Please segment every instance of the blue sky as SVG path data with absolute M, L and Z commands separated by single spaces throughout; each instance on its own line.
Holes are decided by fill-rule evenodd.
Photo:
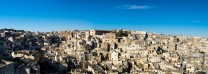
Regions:
M 197 36 L 201 36 L 208 37 L 208 0 L 0 0 L 0 28 L 7 28 L 22 29 L 32 31 L 51 31 L 71 29 L 121 29 L 119 28 L 130 30 L 128 29 L 160 33 L 169 34 L 180 35 Z

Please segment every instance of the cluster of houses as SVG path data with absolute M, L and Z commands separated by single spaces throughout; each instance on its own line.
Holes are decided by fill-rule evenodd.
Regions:
M 5 72 L 5 74 L 12 74 L 9 72 L 13 71 L 17 74 L 24 70 L 27 74 L 34 73 L 39 74 L 39 73 L 68 74 L 118 74 L 124 73 L 131 74 L 181 74 L 185 73 L 187 74 L 208 73 L 208 38 L 196 37 L 178 36 L 159 34 L 142 31 L 120 30 L 70 30 L 50 32 L 22 32 L 5 31 L 1 31 L 0 47 L 0 51 L 4 51 L 4 55 L 1 55 L 0 60 L 6 60 L 15 66 L 8 66 L 3 63 L 4 67 L 0 68 L 0 72 Z M 6 67 L 17 67 L 22 69 L 20 70 L 15 70 L 16 68 L 11 69 Z M 6 35 L 10 32 L 10 36 Z

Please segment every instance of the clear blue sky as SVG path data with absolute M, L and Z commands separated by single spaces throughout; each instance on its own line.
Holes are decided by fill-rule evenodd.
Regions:
M 122 28 L 125 29 L 142 30 L 150 32 L 163 33 L 168 34 L 198 36 L 203 36 L 208 37 L 208 0 L 0 0 L 0 28 L 8 28 L 21 29 L 33 31 L 51 31 L 71 29 L 118 29 Z

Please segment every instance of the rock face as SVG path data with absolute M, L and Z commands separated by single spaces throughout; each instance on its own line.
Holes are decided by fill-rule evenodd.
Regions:
M 14 69 L 15 71 L 14 64 L 14 63 L 10 61 L 2 60 L 0 62 L 0 73 L 7 74 L 14 74 L 15 73 Z

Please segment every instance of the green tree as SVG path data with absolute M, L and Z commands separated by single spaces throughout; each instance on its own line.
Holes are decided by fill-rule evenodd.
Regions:
M 121 30 L 119 30 L 116 34 L 117 37 L 122 37 L 123 31 Z

